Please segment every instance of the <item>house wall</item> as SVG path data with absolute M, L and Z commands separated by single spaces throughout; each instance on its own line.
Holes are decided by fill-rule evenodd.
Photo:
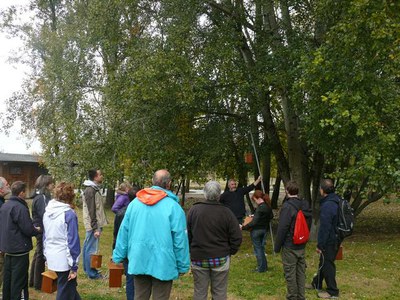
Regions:
M 0 162 L 0 176 L 6 178 L 10 185 L 16 181 L 24 181 L 27 185 L 27 197 L 31 196 L 34 192 L 34 185 L 37 178 L 39 176 L 42 174 L 47 174 L 47 169 L 40 167 L 38 163 L 28 162 Z

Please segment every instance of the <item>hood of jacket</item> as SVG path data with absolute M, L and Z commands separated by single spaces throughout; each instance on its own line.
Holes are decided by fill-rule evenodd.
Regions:
M 323 196 L 320 200 L 320 206 L 321 206 L 327 202 L 328 201 L 332 201 L 337 203 L 338 205 L 339 201 L 339 196 L 335 193 L 329 193 L 331 194 L 327 194 L 324 198 Z
M 58 217 L 61 214 L 71 209 L 70 205 L 62 202 L 60 202 L 54 199 L 52 199 L 48 204 L 46 208 L 46 213 L 50 219 L 54 219 Z
M 84 186 L 87 187 L 93 187 L 94 189 L 99 190 L 99 186 L 94 182 L 90 180 L 85 180 L 83 183 Z
M 136 196 L 138 200 L 145 204 L 149 206 L 155 205 L 156 204 L 164 198 L 169 197 L 179 203 L 179 198 L 174 194 L 170 191 L 157 186 L 153 186 L 150 188 L 146 188 L 139 191 Z

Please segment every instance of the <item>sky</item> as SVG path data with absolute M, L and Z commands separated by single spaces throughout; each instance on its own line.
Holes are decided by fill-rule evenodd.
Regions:
M 25 66 L 8 63 L 8 59 L 13 51 L 18 51 L 22 44 L 22 42 L 15 38 L 11 39 L 7 38 L 6 34 L 0 31 L 0 115 L 3 116 L 6 109 L 6 101 L 13 93 L 19 90 L 24 77 L 28 69 Z M 19 134 L 20 125 L 20 121 L 16 120 L 13 127 L 10 131 L 9 136 L 5 135 L 0 129 L 0 152 L 26 154 L 39 153 L 41 150 L 40 143 L 37 141 L 32 142 Z M 29 0 L 0 0 L 0 10 L 4 9 L 11 5 L 25 5 L 29 4 Z

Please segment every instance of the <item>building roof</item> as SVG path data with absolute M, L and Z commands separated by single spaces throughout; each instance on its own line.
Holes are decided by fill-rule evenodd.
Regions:
M 3 162 L 25 162 L 38 163 L 40 158 L 38 155 L 22 154 L 2 153 L 0 153 L 0 161 Z

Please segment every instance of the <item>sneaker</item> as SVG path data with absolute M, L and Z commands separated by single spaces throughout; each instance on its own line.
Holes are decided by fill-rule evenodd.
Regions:
M 329 294 L 330 293 L 323 291 L 325 292 L 319 292 L 318 294 L 318 298 L 327 299 L 338 299 L 338 296 L 334 296 Z

